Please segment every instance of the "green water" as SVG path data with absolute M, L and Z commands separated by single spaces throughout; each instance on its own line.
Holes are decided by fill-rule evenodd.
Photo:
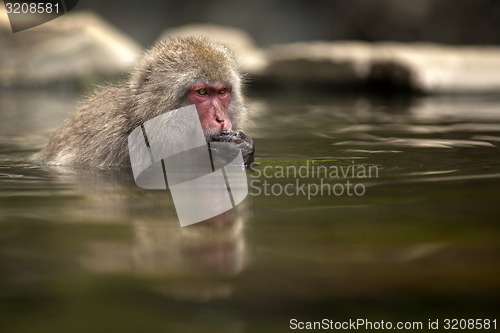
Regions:
M 251 193 L 237 209 L 205 223 L 180 228 L 169 192 L 141 190 L 131 182 L 130 170 L 73 170 L 43 167 L 30 161 L 30 156 L 43 147 L 52 131 L 73 108 L 79 96 L 63 93 L 29 92 L 0 94 L 0 332 L 288 332 L 291 318 L 303 321 L 365 319 L 373 321 L 421 321 L 426 332 L 428 320 L 438 320 L 442 330 L 445 318 L 499 320 L 500 284 L 500 98 L 469 96 L 385 99 L 362 96 L 309 96 L 253 97 L 254 125 L 246 133 L 255 139 L 258 167 L 248 175 Z M 316 193 L 322 184 L 324 193 Z M 370 175 L 357 172 L 372 170 Z

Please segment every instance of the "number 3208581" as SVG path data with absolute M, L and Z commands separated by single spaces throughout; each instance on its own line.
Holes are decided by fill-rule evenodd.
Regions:
M 488 319 L 444 319 L 444 329 L 459 330 L 457 329 L 464 330 L 468 329 L 473 330 L 480 330 L 482 329 L 487 330 L 491 329 L 496 330 L 496 319 L 492 320 Z
M 59 4 L 57 3 L 53 4 L 49 2 L 47 3 L 29 3 L 9 2 L 5 3 L 6 10 L 8 14 L 14 13 L 15 14 L 25 14 L 29 13 L 34 14 L 46 14 L 59 13 Z

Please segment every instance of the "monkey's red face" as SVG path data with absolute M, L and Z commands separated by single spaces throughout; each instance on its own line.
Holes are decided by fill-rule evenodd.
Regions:
M 231 123 L 227 113 L 231 100 L 231 86 L 228 84 L 215 84 L 195 83 L 188 91 L 186 96 L 189 104 L 195 104 L 198 112 L 203 131 L 207 136 L 219 134 L 223 131 L 231 130 Z

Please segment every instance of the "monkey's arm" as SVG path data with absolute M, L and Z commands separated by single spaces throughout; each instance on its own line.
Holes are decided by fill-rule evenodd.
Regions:
M 243 156 L 245 167 L 249 168 L 254 161 L 254 152 L 255 148 L 254 145 L 253 140 L 246 135 L 242 132 L 236 131 L 224 131 L 219 135 L 212 137 L 212 141 L 225 142 L 230 142 L 236 144 L 241 151 Z

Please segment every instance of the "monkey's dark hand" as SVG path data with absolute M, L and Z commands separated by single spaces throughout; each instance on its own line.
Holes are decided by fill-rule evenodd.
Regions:
M 242 132 L 236 131 L 222 131 L 220 135 L 217 135 L 211 138 L 213 141 L 234 143 L 241 151 L 243 156 L 245 167 L 249 168 L 254 161 L 254 149 L 255 151 L 253 140 L 246 135 Z

